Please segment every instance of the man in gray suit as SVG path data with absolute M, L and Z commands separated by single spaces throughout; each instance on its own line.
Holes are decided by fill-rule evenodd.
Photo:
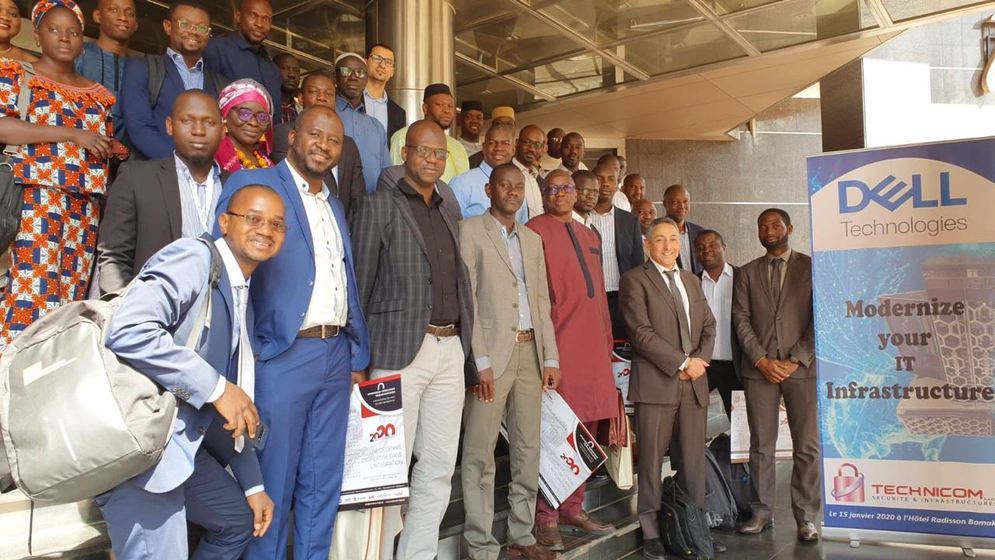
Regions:
M 816 381 L 814 363 L 814 341 L 811 258 L 789 248 L 789 237 L 793 230 L 790 217 L 783 209 L 771 208 L 761 213 L 758 219 L 758 237 L 768 254 L 741 267 L 734 279 L 733 322 L 743 353 L 741 365 L 751 434 L 750 449 L 750 468 L 757 501 L 752 504 L 753 518 L 738 529 L 745 534 L 757 534 L 773 524 L 773 509 L 775 501 L 775 448 L 778 431 L 779 404 L 783 396 L 792 438 L 794 467 L 791 482 L 792 509 L 796 521 L 798 540 L 815 541 L 819 537 L 814 525 L 821 505 L 821 498 Z
M 637 510 L 643 534 L 643 557 L 652 559 L 666 560 L 666 554 L 660 537 L 659 516 L 662 495 L 661 474 L 663 457 L 669 447 L 676 428 L 676 438 L 681 450 L 677 458 L 678 483 L 700 509 L 705 506 L 706 466 L 704 450 L 709 399 L 708 381 L 704 375 L 713 351 L 715 336 L 715 320 L 709 308 L 699 281 L 691 272 L 677 268 L 677 260 L 680 253 L 680 234 L 677 224 L 667 217 L 653 221 L 647 239 L 651 260 L 625 273 L 621 278 L 619 300 L 634 351 L 629 392 L 629 399 L 635 403 L 636 431 L 639 435 L 638 492 Z
M 526 185 L 524 174 L 512 162 L 495 167 L 484 190 L 490 201 L 489 211 L 462 222 L 460 230 L 461 253 L 470 275 L 475 313 L 472 347 L 481 383 L 471 388 L 476 399 L 467 400 L 465 411 L 465 433 L 461 471 L 466 518 L 464 535 L 468 543 L 470 558 L 477 560 L 497 560 L 501 546 L 492 533 L 494 506 L 494 450 L 502 420 L 506 417 L 509 436 L 512 478 L 508 499 L 509 505 L 507 554 L 532 559 L 553 559 L 559 556 L 537 543 L 532 533 L 538 484 L 541 398 L 543 388 L 556 389 L 560 377 L 558 355 L 550 312 L 550 302 L 542 240 L 537 234 L 514 220 L 524 201 Z
M 368 320 L 371 344 L 371 378 L 401 373 L 405 440 L 408 458 L 418 459 L 411 474 L 409 503 L 397 556 L 406 559 L 430 559 L 436 556 L 440 524 L 448 502 L 457 453 L 464 394 L 464 362 L 469 350 L 473 320 L 473 298 L 467 269 L 460 256 L 458 215 L 442 199 L 453 192 L 440 180 L 448 155 L 445 135 L 436 123 L 420 120 L 407 129 L 403 144 L 404 176 L 393 185 L 385 185 L 364 200 L 355 214 L 352 231 L 360 302 Z M 391 559 L 393 538 L 400 523 L 399 508 L 393 506 L 386 515 L 381 557 Z

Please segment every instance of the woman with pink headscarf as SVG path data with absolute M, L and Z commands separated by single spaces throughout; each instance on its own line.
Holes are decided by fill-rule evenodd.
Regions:
M 241 79 L 233 82 L 221 91 L 218 99 L 225 126 L 225 136 L 216 152 L 215 159 L 221 168 L 229 172 L 233 172 L 243 169 L 255 169 L 271 167 L 275 163 L 268 157 L 269 143 L 264 139 L 272 124 L 272 100 L 263 86 L 254 80 L 248 79 Z

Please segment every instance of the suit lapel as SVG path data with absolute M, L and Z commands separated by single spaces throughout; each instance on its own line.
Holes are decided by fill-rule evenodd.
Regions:
M 489 212 L 485 212 L 484 224 L 487 235 L 495 246 L 497 253 L 501 258 L 502 262 L 506 264 L 509 270 L 514 274 L 514 272 L 506 246 L 498 225 L 490 215 Z M 522 243 L 523 247 L 524 252 L 524 243 Z
M 623 248 L 621 245 L 627 241 L 628 236 L 622 234 L 621 231 L 622 224 L 620 223 L 621 214 L 617 209 L 613 209 L 615 213 L 613 221 L 614 226 L 615 248 L 615 256 L 617 262 L 622 262 L 622 255 L 628 254 L 628 248 Z
M 182 213 L 179 189 L 180 188 L 175 165 L 169 166 L 173 159 L 164 159 L 160 167 L 161 172 L 158 175 L 158 185 L 163 198 L 164 207 L 166 211 L 166 217 L 169 227 L 172 239 L 179 239 L 182 235 Z
M 777 302 L 774 302 L 771 296 L 770 271 L 770 264 L 766 257 L 766 256 L 760 258 L 759 266 L 759 270 L 761 278 L 761 283 L 764 292 L 764 296 L 776 312 L 777 309 Z
M 664 301 L 676 315 L 677 312 L 673 296 L 669 288 L 666 284 L 661 274 L 651 260 L 643 265 L 644 270 L 652 283 L 660 292 Z
M 777 304 L 778 310 L 783 303 L 788 292 L 787 287 L 795 282 L 795 276 L 797 276 L 800 268 L 796 252 L 792 251 L 791 255 L 785 266 L 787 267 L 785 273 Z
M 458 252 L 459 243 L 458 242 L 459 236 L 458 227 L 456 222 L 457 220 L 450 216 L 443 204 L 440 204 L 440 211 L 442 216 L 453 239 Z M 438 184 L 436 188 L 438 191 Z
M 300 194 L 298 185 L 296 184 L 286 159 L 276 168 L 281 180 L 280 184 L 284 190 L 285 200 L 289 200 L 294 210 L 294 214 L 310 253 L 314 254 L 313 240 L 311 234 L 310 227 Z
M 408 226 L 412 233 L 413 238 L 427 257 L 428 253 L 426 246 L 425 241 L 416 222 L 406 199 L 406 195 L 398 187 L 393 194 L 392 201 L 397 207 L 404 221 Z

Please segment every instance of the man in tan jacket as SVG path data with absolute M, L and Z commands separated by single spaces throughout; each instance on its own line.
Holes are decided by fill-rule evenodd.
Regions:
M 515 165 L 508 163 L 495 167 L 484 189 L 492 204 L 487 212 L 462 222 L 460 230 L 461 255 L 469 271 L 475 308 L 472 350 L 480 382 L 471 388 L 475 398 L 468 398 L 465 407 L 466 428 L 461 471 L 466 519 L 464 535 L 468 543 L 470 557 L 476 560 L 497 560 L 501 546 L 491 532 L 494 510 L 494 451 L 502 420 L 506 415 L 509 438 L 512 480 L 508 498 L 509 503 L 507 556 L 534 559 L 552 559 L 560 556 L 537 543 L 532 533 L 538 482 L 541 395 L 543 388 L 556 389 L 560 378 L 557 348 L 550 313 L 550 303 L 542 242 L 538 235 L 514 220 L 525 198 L 525 176 Z

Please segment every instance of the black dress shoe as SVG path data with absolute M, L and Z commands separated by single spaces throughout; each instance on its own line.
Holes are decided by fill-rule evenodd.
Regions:
M 797 529 L 798 540 L 805 542 L 814 542 L 819 539 L 819 535 L 813 523 L 809 522 L 799 522 Z
M 773 522 L 771 519 L 758 515 L 754 515 L 749 521 L 740 525 L 738 531 L 743 534 L 758 534 L 767 528 L 773 526 Z
M 647 559 L 652 560 L 666 560 L 667 558 L 665 548 L 660 538 L 655 538 L 643 542 L 643 547 L 642 556 Z
M 727 551 L 727 546 L 722 543 L 722 542 L 718 540 L 713 538 L 712 543 L 713 549 L 715 553 L 722 553 Z

